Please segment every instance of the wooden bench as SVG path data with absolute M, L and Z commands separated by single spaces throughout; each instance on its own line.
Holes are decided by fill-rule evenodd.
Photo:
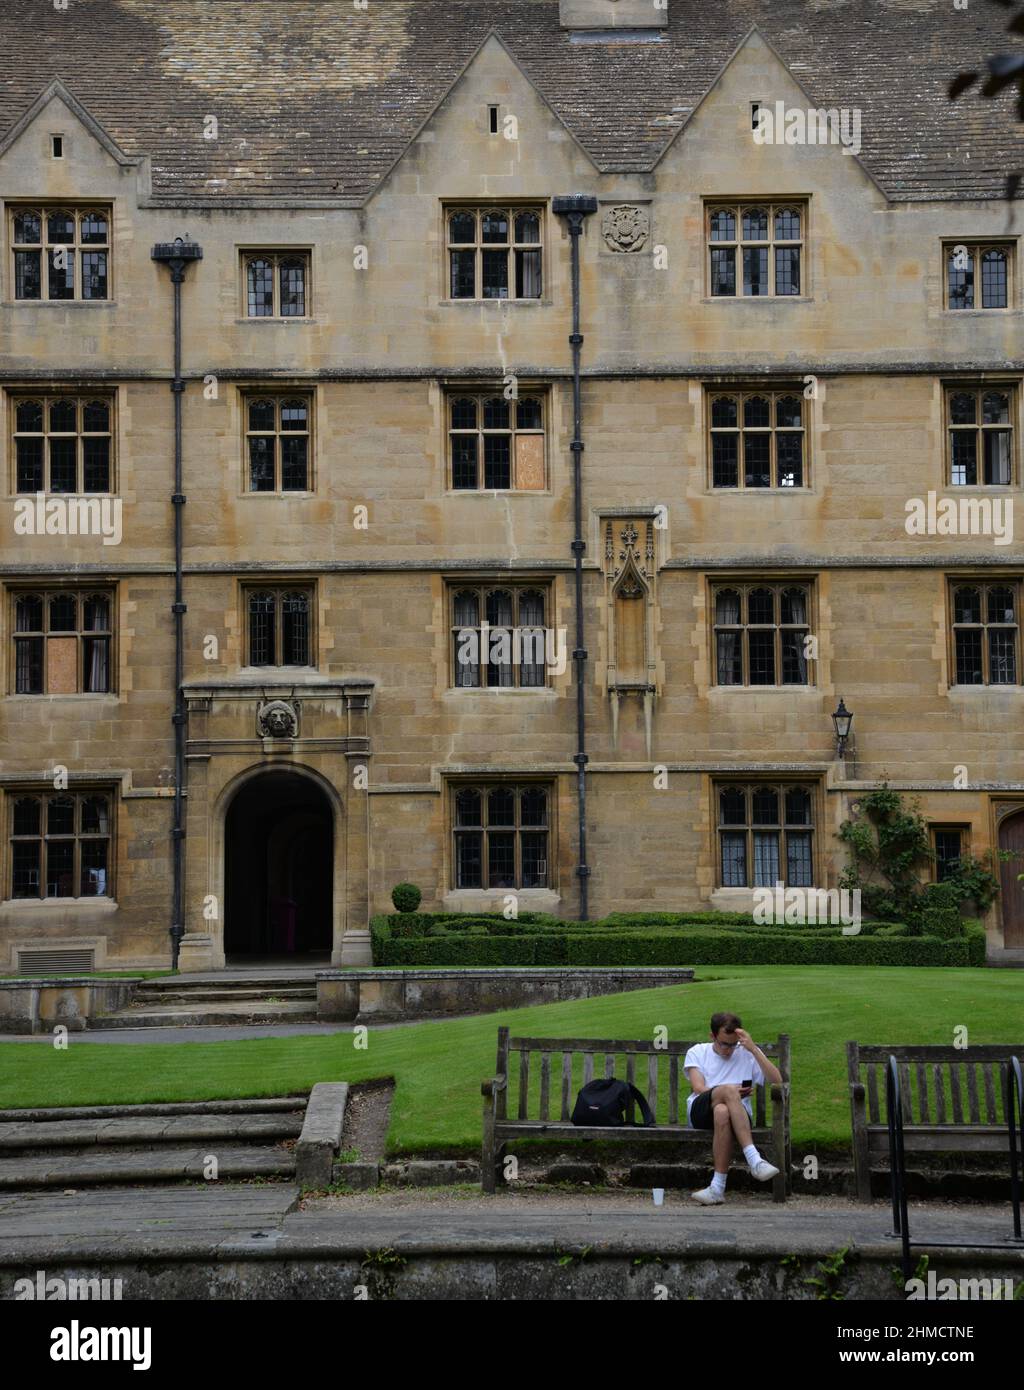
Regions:
M 496 1076 L 482 1083 L 483 1113 L 482 1185 L 484 1193 L 493 1194 L 499 1182 L 504 1182 L 503 1163 L 508 1141 L 529 1138 L 580 1139 L 657 1146 L 668 1144 L 697 1148 L 710 1159 L 711 1133 L 687 1126 L 686 1096 L 690 1085 L 682 1063 L 693 1042 L 671 1042 L 659 1047 L 653 1041 L 510 1037 L 508 1027 L 498 1029 Z M 780 1070 L 785 1084 L 757 1085 L 753 1093 L 753 1140 L 760 1147 L 767 1146 L 780 1173 L 773 1181 L 773 1200 L 783 1202 L 790 1188 L 790 1129 L 789 1114 L 790 1036 L 781 1034 L 777 1042 L 759 1045 Z M 655 1127 L 579 1127 L 569 1120 L 580 1088 L 595 1077 L 617 1077 L 635 1085 L 644 1093 L 658 1121 Z M 766 1090 L 771 1092 L 771 1118 L 766 1120 Z M 633 1121 L 635 1104 L 630 1102 L 626 1120 Z M 638 1058 L 642 1077 L 636 1079 Z M 680 1081 L 685 1091 L 680 1103 Z
M 856 1188 L 858 1200 L 871 1200 L 871 1165 L 889 1172 L 889 1144 L 885 1072 L 890 1055 L 897 1059 L 906 1152 L 1008 1152 L 1008 1138 L 1005 1114 L 1006 1073 L 1010 1056 L 1016 1055 L 1024 1061 L 1024 1048 L 1013 1045 L 978 1045 L 963 1049 L 937 1045 L 905 1046 L 864 1045 L 848 1041 L 847 1051 Z

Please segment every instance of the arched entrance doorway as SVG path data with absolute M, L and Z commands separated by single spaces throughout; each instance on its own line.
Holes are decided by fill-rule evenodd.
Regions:
M 999 848 L 1013 853 L 1014 858 L 1000 864 L 1001 893 L 1000 898 L 1005 948 L 1024 948 L 1024 883 L 1019 882 L 1017 876 L 1024 866 L 1024 860 L 1021 856 L 1024 851 L 1024 811 L 1019 811 L 1005 817 L 999 824 Z
M 312 779 L 288 770 L 273 770 L 250 779 L 238 790 L 228 809 L 225 826 L 225 952 L 230 961 L 329 956 L 332 944 L 334 828 L 332 807 L 324 790 Z

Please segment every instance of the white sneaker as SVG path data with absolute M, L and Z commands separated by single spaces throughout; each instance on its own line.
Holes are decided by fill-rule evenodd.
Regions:
M 725 1197 L 710 1186 L 704 1189 L 691 1193 L 692 1199 L 701 1204 L 706 1206 L 724 1203 Z
M 757 1164 L 749 1167 L 750 1174 L 758 1181 L 763 1182 L 769 1181 L 777 1176 L 780 1170 L 775 1166 L 763 1159 L 760 1159 Z

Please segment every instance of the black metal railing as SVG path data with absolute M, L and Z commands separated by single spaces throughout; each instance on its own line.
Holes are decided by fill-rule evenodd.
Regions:
M 893 1223 L 892 1238 L 900 1238 L 902 1246 L 902 1267 L 905 1281 L 912 1277 L 911 1248 L 1005 1248 L 1022 1241 L 1021 1210 L 1022 1183 L 1021 1170 L 1024 1163 L 1024 1077 L 1020 1060 L 1015 1056 L 1009 1057 L 1005 1075 L 1005 1118 L 1007 1127 L 1010 1164 L 1013 1234 L 1008 1242 L 966 1242 L 912 1241 L 909 1228 L 906 1186 L 906 1161 L 904 1135 L 904 1097 L 896 1056 L 889 1055 L 886 1070 L 886 1093 Z

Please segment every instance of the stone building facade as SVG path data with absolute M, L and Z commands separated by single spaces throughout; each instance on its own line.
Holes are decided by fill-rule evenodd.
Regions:
M 886 781 L 919 797 L 942 863 L 1024 843 L 1020 542 L 1010 526 L 1021 487 L 1021 236 L 1002 182 L 1022 149 L 1008 103 L 948 104 L 948 78 L 1004 43 L 996 19 L 888 0 L 822 7 L 804 0 L 707 6 L 698 0 L 378 0 L 164 6 L 153 0 L 89 0 L 65 10 L 10 0 L 13 59 L 0 103 L 0 437 L 5 469 L 0 508 L 0 971 L 30 964 L 149 968 L 167 963 L 175 915 L 176 617 L 181 619 L 181 967 L 293 952 L 359 964 L 368 959 L 368 918 L 404 879 L 422 887 L 425 909 L 536 906 L 570 917 L 614 911 L 747 906 L 757 883 L 835 886 L 846 859 L 836 831 L 866 790 Z M 993 945 L 1024 945 L 1024 908 L 1013 871 L 987 925 Z M 174 369 L 173 279 L 152 249 L 201 245 L 180 283 L 181 367 Z M 786 144 L 767 124 L 827 109 L 833 121 Z M 572 254 L 578 249 L 579 421 L 574 418 Z M 841 697 L 855 719 L 842 759 L 831 719 Z M 179 515 L 183 609 L 175 615 L 175 515 Z M 578 239 L 557 198 L 582 194 Z M 580 767 L 584 767 L 586 854 L 578 836 Z M 175 483 L 175 405 L 180 405 L 181 491 Z M 582 645 L 577 641 L 576 557 L 580 555 Z

